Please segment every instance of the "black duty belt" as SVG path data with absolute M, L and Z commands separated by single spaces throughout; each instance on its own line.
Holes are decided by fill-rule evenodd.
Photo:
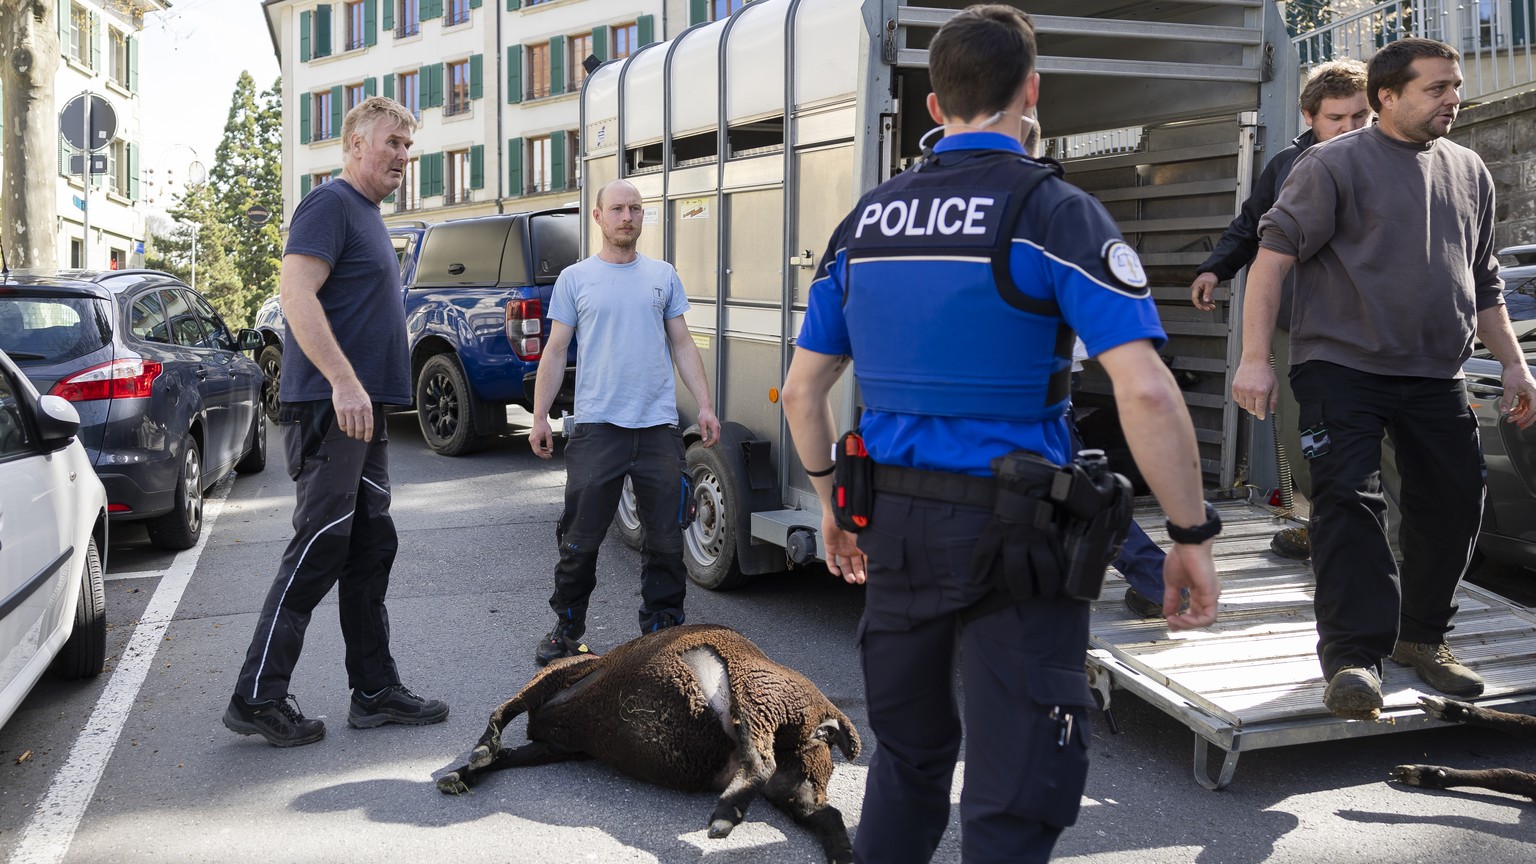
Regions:
M 995 499 L 995 478 L 877 464 L 874 469 L 873 484 L 876 491 L 942 501 L 954 504 L 986 508 L 992 507 Z

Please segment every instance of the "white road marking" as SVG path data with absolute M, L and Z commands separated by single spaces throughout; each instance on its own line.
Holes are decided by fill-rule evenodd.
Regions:
M 212 489 L 205 500 L 204 527 L 196 546 L 177 555 L 161 576 L 161 581 L 134 630 L 100 699 L 41 803 L 36 808 L 9 860 L 13 864 L 56 864 L 64 858 L 120 736 L 164 636 L 205 547 L 232 483 L 225 480 Z

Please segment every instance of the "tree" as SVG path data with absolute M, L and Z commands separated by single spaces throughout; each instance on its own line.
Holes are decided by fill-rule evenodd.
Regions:
M 1 239 L 9 266 L 42 269 L 56 268 L 57 171 L 52 168 L 58 157 L 59 139 L 54 102 L 54 77 L 59 66 L 61 48 L 58 34 L 57 5 L 53 0 L 0 0 L 0 86 L 3 90 L 4 132 L 3 179 L 0 183 Z

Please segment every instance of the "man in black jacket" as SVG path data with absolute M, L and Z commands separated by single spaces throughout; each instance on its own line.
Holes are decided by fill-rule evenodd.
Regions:
M 1273 205 L 1298 155 L 1314 144 L 1325 142 L 1340 134 L 1364 127 L 1371 114 L 1366 95 L 1366 66 L 1357 60 L 1345 59 L 1322 64 L 1311 73 L 1298 101 L 1308 129 L 1269 161 L 1241 211 L 1224 232 L 1211 255 L 1199 267 L 1191 288 L 1191 299 L 1196 308 L 1206 311 L 1216 309 L 1212 294 L 1219 281 L 1229 280 L 1255 259 L 1259 246 L 1258 221 Z M 1293 282 L 1288 278 L 1284 285 L 1272 350 L 1282 382 L 1289 364 L 1289 326 Z M 1271 549 L 1285 557 L 1304 560 L 1311 555 L 1307 529 L 1299 527 L 1279 530 L 1271 541 Z M 1299 452 L 1299 441 L 1292 424 L 1285 424 L 1282 433 L 1288 453 Z M 1311 494 L 1308 472 L 1300 472 L 1296 478 L 1305 496 Z M 1295 404 L 1287 393 L 1287 403 Z

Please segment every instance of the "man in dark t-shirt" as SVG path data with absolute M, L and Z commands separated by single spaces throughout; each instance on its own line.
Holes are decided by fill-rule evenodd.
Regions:
M 402 685 L 388 644 L 389 624 L 384 599 L 398 542 L 391 516 L 383 406 L 410 404 L 409 364 L 398 262 L 377 205 L 400 186 L 416 123 L 412 113 L 390 98 L 370 97 L 347 113 L 342 125 L 343 165 L 341 177 L 314 190 L 296 207 L 281 273 L 281 300 L 290 337 L 285 346 L 279 422 L 283 429 L 287 467 L 296 484 L 295 530 L 265 602 L 223 723 L 238 734 L 258 734 L 280 748 L 312 743 L 324 737 L 324 723 L 304 717 L 288 688 L 312 610 L 339 581 L 339 608 L 351 697 L 348 724 L 362 729 L 387 723 L 424 724 L 445 721 L 450 709 L 440 700 L 423 698 Z

